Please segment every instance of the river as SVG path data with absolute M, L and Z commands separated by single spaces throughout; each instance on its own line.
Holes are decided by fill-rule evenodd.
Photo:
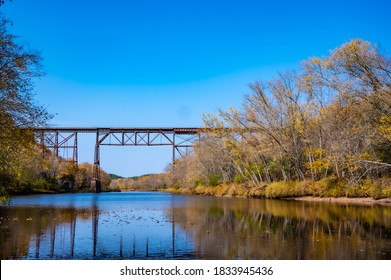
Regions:
M 0 207 L 0 259 L 75 259 L 79 260 L 98 259 L 294 259 L 350 259 L 391 259 L 391 207 L 383 206 L 364 206 L 309 202 L 179 195 L 155 192 L 126 192 L 122 193 L 33 195 L 12 197 L 9 205 Z

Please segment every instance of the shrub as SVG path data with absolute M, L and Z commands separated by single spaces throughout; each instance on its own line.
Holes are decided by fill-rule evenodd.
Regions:
M 219 185 L 220 181 L 220 177 L 216 175 L 210 175 L 208 179 L 208 185 L 211 186 L 215 186 Z

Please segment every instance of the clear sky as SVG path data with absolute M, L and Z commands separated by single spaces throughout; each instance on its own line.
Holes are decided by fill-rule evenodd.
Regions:
M 13 23 L 9 30 L 42 52 L 44 69 L 47 75 L 36 82 L 36 100 L 55 116 L 51 123 L 58 126 L 129 127 L 187 127 L 202 126 L 201 114 L 207 112 L 215 112 L 217 108 L 239 107 L 244 95 L 248 92 L 248 84 L 260 79 L 269 79 L 277 73 L 298 67 L 300 62 L 312 56 L 328 55 L 329 51 L 354 38 L 361 38 L 378 44 L 390 54 L 391 50 L 391 1 L 387 0 L 337 0 L 320 1 L 298 0 L 294 1 L 230 0 L 160 0 L 69 0 L 65 1 L 35 0 L 12 0 L 0 8 Z M 171 149 L 159 147 L 103 147 L 101 155 L 101 165 L 106 171 L 124 176 L 129 176 L 161 172 L 171 160 Z M 79 139 L 79 161 L 93 162 L 94 137 L 84 136 Z

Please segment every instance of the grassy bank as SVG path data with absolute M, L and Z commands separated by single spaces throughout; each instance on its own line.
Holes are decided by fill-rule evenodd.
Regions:
M 361 185 L 352 186 L 341 180 L 331 178 L 327 178 L 319 181 L 308 181 L 274 182 L 273 183 L 261 185 L 257 187 L 247 187 L 241 184 L 223 184 L 216 186 L 177 187 L 168 188 L 163 190 L 173 193 L 215 196 L 250 197 L 274 199 L 301 197 L 307 197 L 305 196 L 324 198 L 338 198 L 342 197 L 349 198 L 371 198 L 376 199 L 387 198 L 391 198 L 391 179 L 375 181 L 364 181 Z

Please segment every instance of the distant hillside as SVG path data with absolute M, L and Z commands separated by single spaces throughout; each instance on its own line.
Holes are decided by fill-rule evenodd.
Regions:
M 143 175 L 128 177 L 129 178 L 135 180 L 137 180 L 141 178 L 146 177 L 153 175 L 156 175 L 154 174 L 143 174 Z
M 124 177 L 114 174 L 109 174 L 111 180 L 116 179 L 121 179 Z

